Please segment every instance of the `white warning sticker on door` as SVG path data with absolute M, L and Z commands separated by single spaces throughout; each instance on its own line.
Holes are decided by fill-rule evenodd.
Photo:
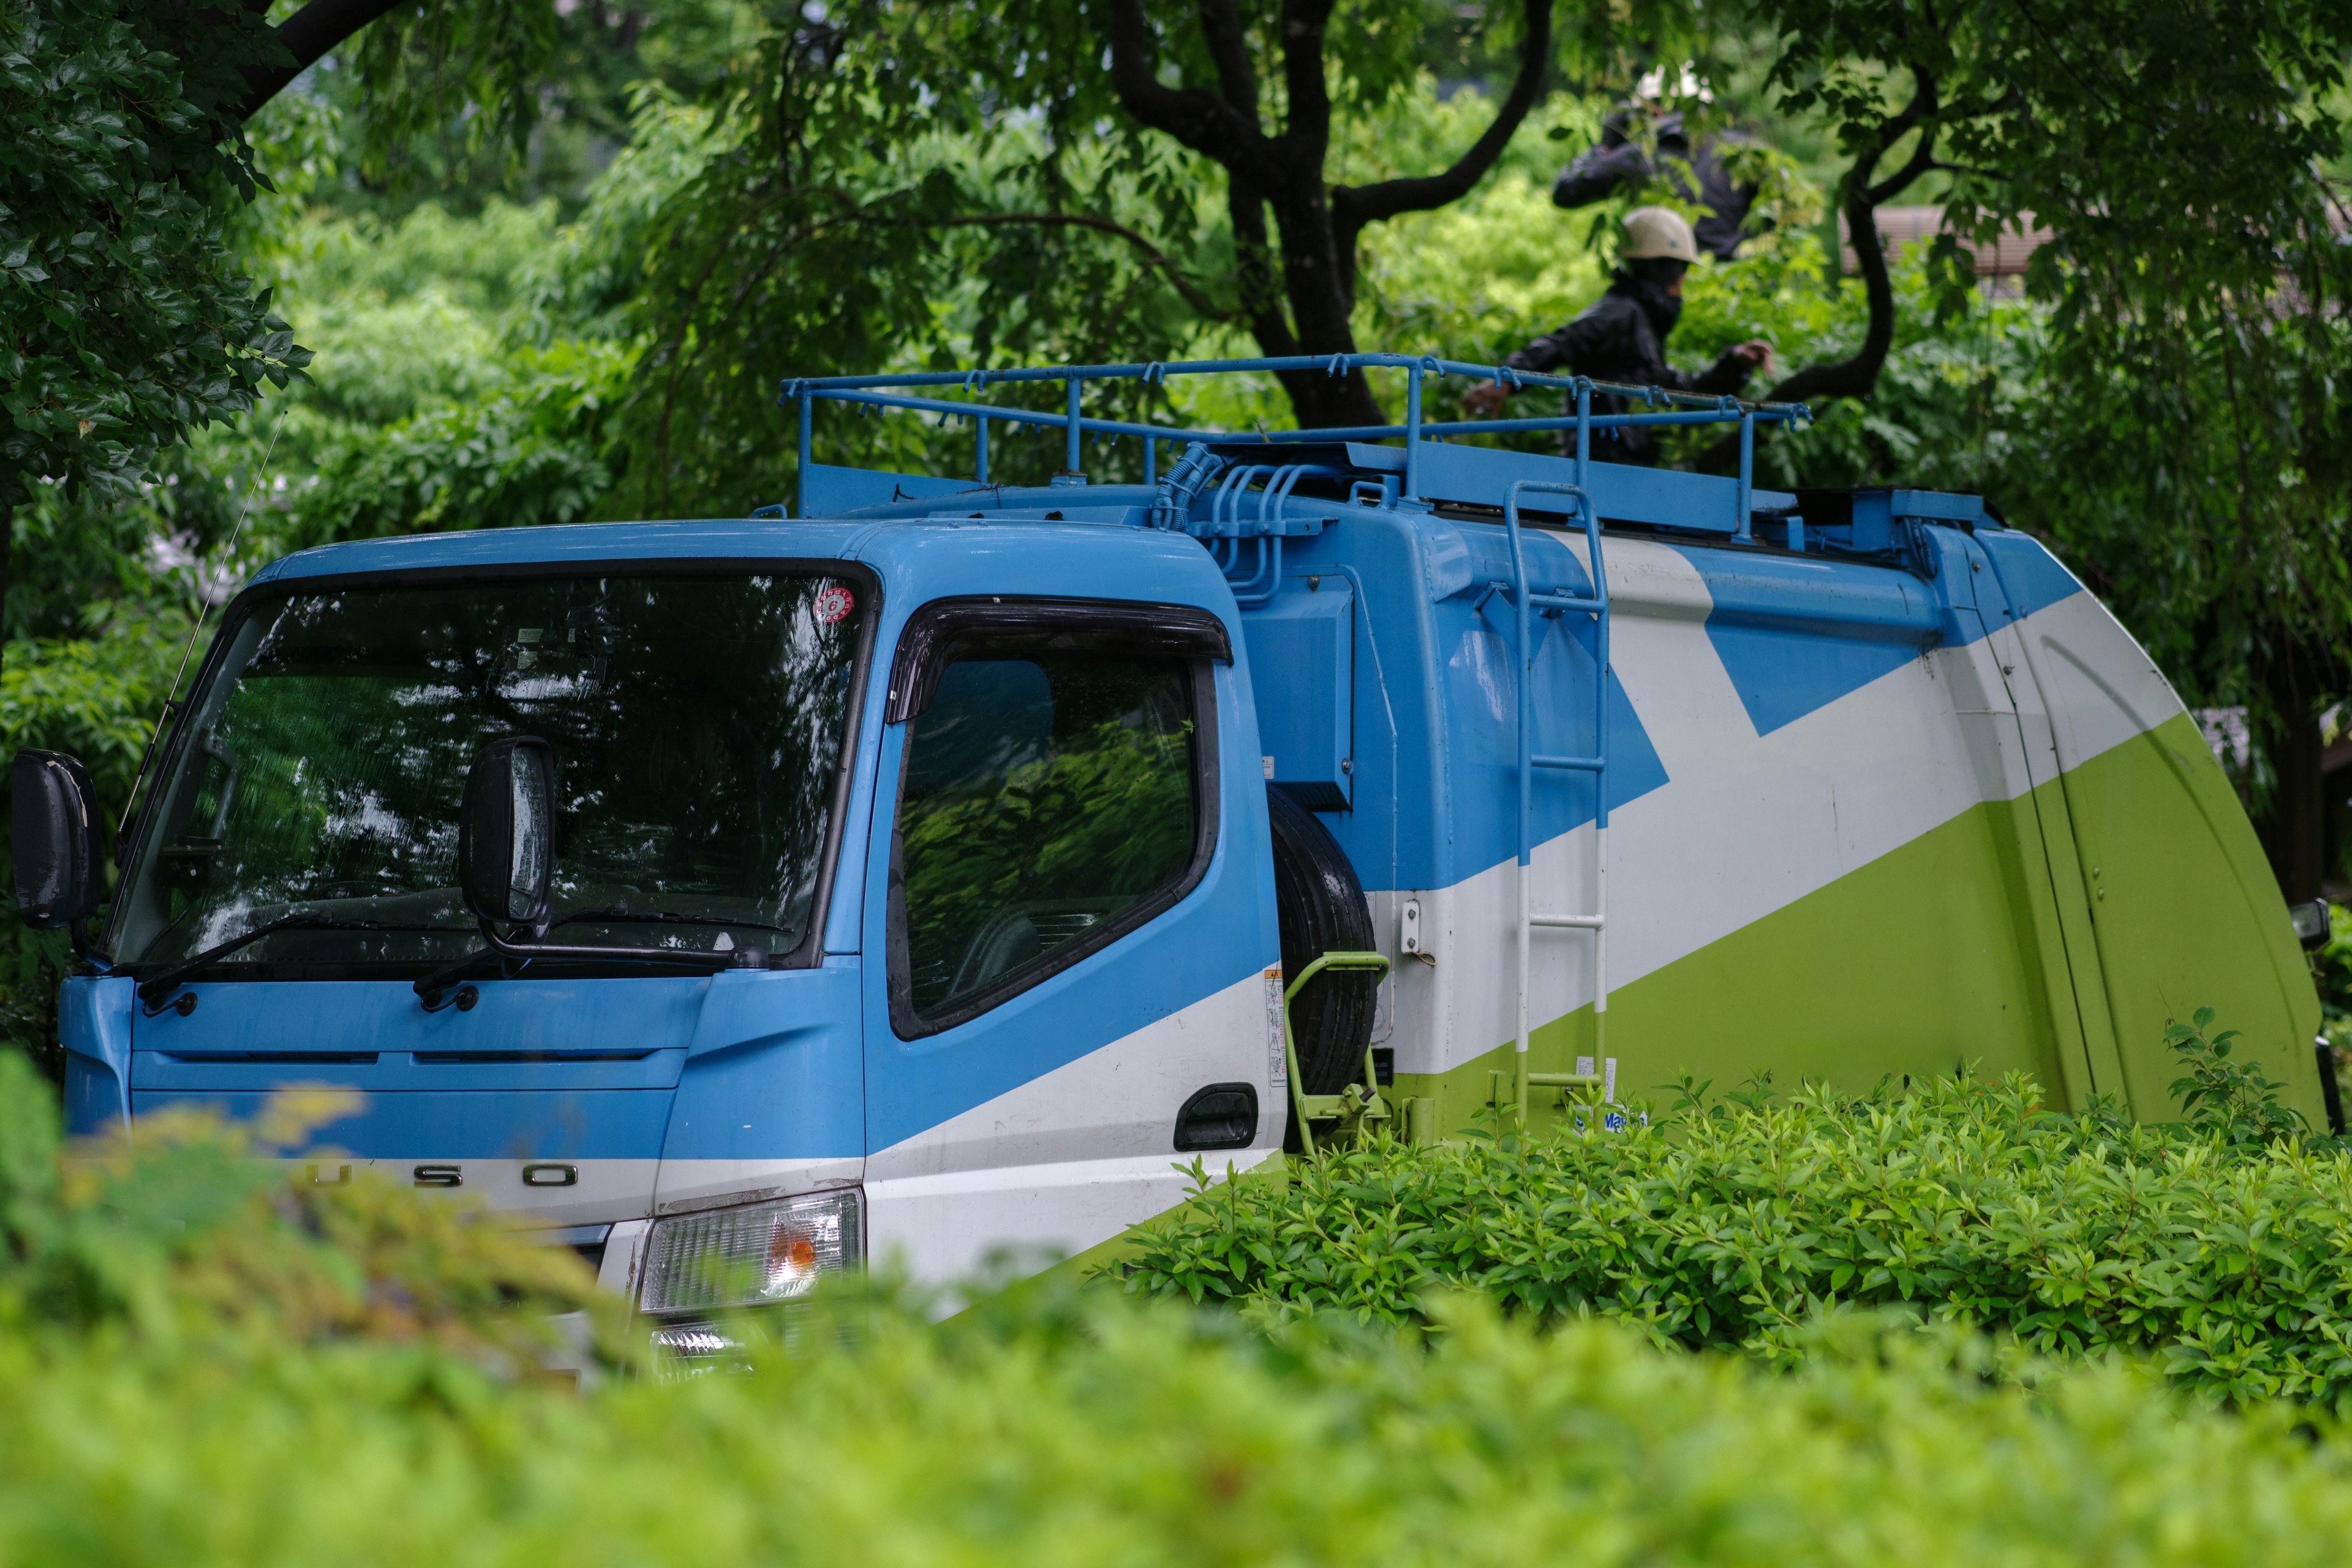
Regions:
M 1270 1058 L 1269 1082 L 1278 1089 L 1286 1087 L 1288 1079 L 1283 1013 L 1284 971 L 1278 966 L 1264 971 L 1266 1002 L 1266 1015 Z

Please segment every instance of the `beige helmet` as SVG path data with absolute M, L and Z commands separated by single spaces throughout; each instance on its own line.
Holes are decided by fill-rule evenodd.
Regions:
M 1622 259 L 1670 258 L 1694 264 L 1699 259 L 1692 228 L 1680 215 L 1664 206 L 1651 205 L 1633 209 L 1624 216 L 1625 242 L 1620 253 Z

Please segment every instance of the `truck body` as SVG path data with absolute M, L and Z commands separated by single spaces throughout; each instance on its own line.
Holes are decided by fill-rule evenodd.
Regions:
M 1083 435 L 1152 442 L 1151 483 L 1010 486 L 815 463 L 806 410 L 829 395 L 939 413 L 937 397 L 803 382 L 802 516 L 485 531 L 335 544 L 267 566 L 236 599 L 158 756 L 104 931 L 62 998 L 71 1129 L 91 1134 L 183 1104 L 250 1118 L 300 1085 L 357 1096 L 285 1155 L 318 1182 L 373 1168 L 415 1185 L 478 1194 L 588 1255 L 607 1282 L 667 1318 L 794 1293 L 823 1269 L 896 1257 L 924 1279 L 1087 1252 L 1183 1200 L 1189 1162 L 1243 1171 L 1276 1157 L 1307 1100 L 1360 1079 L 1401 1133 L 1446 1137 L 1486 1116 L 1612 1118 L 1678 1079 L 1840 1083 L 2027 1071 L 2065 1109 L 2105 1095 L 2142 1119 L 2175 1118 L 2166 1026 L 2210 1005 L 2315 1121 L 2325 1119 L 2309 970 L 2246 816 L 2197 724 L 2134 639 L 2044 547 L 1963 497 L 1890 490 L 1803 496 L 1606 462 L 1607 420 L 1562 416 L 1570 456 L 1498 451 L 1438 438 L 1543 421 L 1242 439 L 1043 413 L 985 412 Z M 553 758 L 551 915 L 503 934 L 459 889 L 461 800 L 487 744 L 521 734 Z M 1342 976 L 1286 1056 L 1283 975 L 1316 931 L 1357 931 L 1388 972 Z

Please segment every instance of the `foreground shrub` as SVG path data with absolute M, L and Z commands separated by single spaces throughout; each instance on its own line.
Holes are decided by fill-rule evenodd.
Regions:
M 357 1339 L 429 1343 L 512 1375 L 537 1375 L 551 1354 L 583 1350 L 609 1363 L 625 1359 L 620 1305 L 598 1295 L 587 1268 L 570 1250 L 529 1245 L 472 1205 L 429 1203 L 380 1180 L 313 1184 L 255 1156 L 341 1107 L 341 1095 L 289 1096 L 275 1124 L 238 1127 L 173 1113 L 141 1121 L 137 1152 L 116 1144 L 82 1147 L 64 1163 L 54 1093 L 19 1053 L 0 1050 L 0 1331 L 37 1339 L 102 1334 L 232 1366 L 289 1348 Z
M 1230 1184 L 1153 1227 L 1124 1276 L 1130 1292 L 1202 1300 L 1254 1300 L 1286 1312 L 1340 1311 L 1392 1324 L 1416 1321 L 1432 1286 L 1473 1288 L 1541 1322 L 1595 1313 L 1631 1321 L 1659 1345 L 1737 1348 L 1786 1362 L 1810 1320 L 1831 1307 L 1898 1308 L 2005 1332 L 2040 1352 L 2151 1352 L 2169 1375 L 2211 1397 L 2332 1399 L 2352 1392 L 2352 1154 L 2336 1142 L 2242 1142 L 2229 1128 L 2169 1129 L 2042 1114 L 2033 1085 L 2014 1078 L 1997 1086 L 1945 1082 L 1854 1102 L 1821 1091 L 1691 1111 L 1659 1128 L 1578 1131 L 1412 1149 L 1384 1142 L 1296 1165 L 1286 1181 Z
M 992 1293 L 943 1324 L 922 1297 L 858 1281 L 788 1317 L 746 1317 L 742 1366 L 683 1380 L 624 1372 L 579 1388 L 534 1371 L 549 1313 L 580 1304 L 580 1270 L 462 1209 L 385 1186 L 309 1187 L 245 1159 L 252 1135 L 148 1123 L 136 1159 L 117 1150 L 56 1174 L 54 1111 L 20 1062 L 0 1063 L 0 1563 L 293 1568 L 320 1564 L 885 1564 L 1622 1563 L 2333 1563 L 2352 1533 L 2352 1441 L 2329 1413 L 2274 1401 L 2230 1415 L 2189 1404 L 2139 1363 L 2050 1363 L 1972 1334 L 1843 1313 L 1789 1331 L 1794 1371 L 1659 1348 L 1622 1323 L 1574 1321 L 1549 1334 L 1476 1297 L 1431 1300 L 1433 1337 L 1327 1314 L 1276 1325 L 1048 1280 Z
M 837 1297 L 745 1372 L 677 1382 L 617 1381 L 583 1394 L 488 1377 L 474 1362 L 425 1343 L 294 1348 L 237 1368 L 101 1333 L 64 1343 L 0 1338 L 0 1560 L 21 1563 L 203 1565 L 657 1563 L 882 1564 L 1626 1563 L 2335 1563 L 2352 1531 L 2352 1447 L 2327 1425 L 2298 1430 L 2276 1404 L 2242 1416 L 2183 1407 L 2157 1377 L 2126 1364 L 1985 1374 L 1980 1341 L 1833 1323 L 1799 1372 L 1781 1376 L 1744 1359 L 1661 1352 L 1622 1325 L 1581 1322 L 1545 1336 L 1475 1301 L 1436 1309 L 1447 1331 L 1428 1350 L 1392 1334 L 1306 1323 L 1262 1337 L 1234 1318 L 1094 1292 L 1024 1291 L 996 1298 L 944 1326 L 887 1294 Z

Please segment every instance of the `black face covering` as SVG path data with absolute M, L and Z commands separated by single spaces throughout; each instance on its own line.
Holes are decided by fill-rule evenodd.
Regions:
M 1682 306 L 1681 298 L 1670 291 L 1670 283 L 1682 275 L 1681 266 L 1669 262 L 1674 272 L 1663 275 L 1664 270 L 1635 262 L 1620 270 L 1617 286 L 1638 304 L 1661 344 L 1670 335 L 1677 322 Z

